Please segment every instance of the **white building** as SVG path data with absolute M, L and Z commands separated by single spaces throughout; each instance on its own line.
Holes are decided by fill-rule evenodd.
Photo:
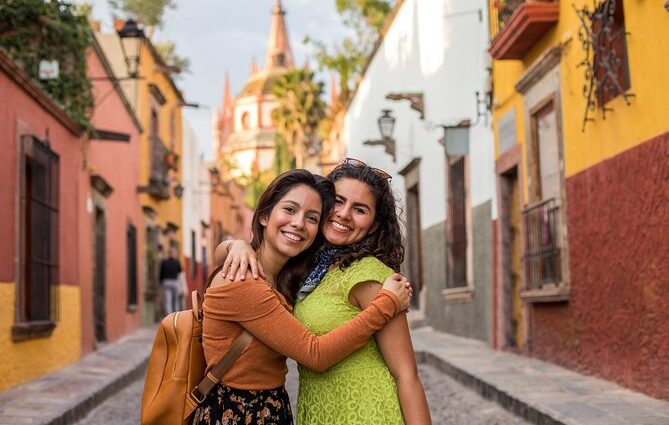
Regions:
M 194 133 L 188 122 L 184 120 L 182 128 L 182 183 L 183 187 L 182 210 L 182 251 L 184 259 L 184 269 L 190 290 L 201 289 L 208 272 L 212 248 L 208 246 L 210 222 L 210 196 L 209 173 L 207 165 L 198 150 L 198 142 Z
M 486 103 L 490 74 L 487 50 L 488 26 L 485 0 L 398 0 L 347 110 L 344 122 L 343 138 L 347 146 L 347 156 L 357 158 L 389 172 L 407 222 L 407 239 L 406 272 L 414 283 L 421 285 L 420 308 L 430 325 L 442 330 L 490 342 L 492 338 L 493 221 L 496 215 L 493 139 Z M 395 117 L 392 141 L 384 147 L 378 124 L 383 110 L 391 110 L 386 114 Z M 444 126 L 454 126 L 461 123 L 461 128 L 449 131 L 444 145 Z

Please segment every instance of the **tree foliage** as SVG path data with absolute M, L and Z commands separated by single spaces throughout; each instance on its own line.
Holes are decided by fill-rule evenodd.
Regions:
M 62 104 L 65 110 L 80 124 L 86 128 L 90 128 L 89 116 L 94 103 L 90 81 L 87 78 L 86 51 L 92 43 L 92 34 L 85 15 L 78 13 L 74 5 L 66 1 L 54 0 L 50 1 L 38 0 L 2 0 L 0 4 L 0 47 L 15 61 L 57 101 Z M 48 80 L 39 80 L 39 60 L 55 60 L 59 62 L 60 73 L 59 78 Z
M 186 73 L 190 71 L 190 59 L 180 56 L 176 51 L 176 46 L 174 42 L 170 41 L 164 41 L 166 42 L 155 43 L 156 49 L 167 66 L 176 74 Z
M 391 0 L 336 0 L 336 10 L 342 17 L 344 25 L 352 30 L 352 35 L 346 36 L 340 41 L 329 47 L 324 43 L 309 37 L 305 37 L 305 43 L 311 44 L 314 50 L 314 56 L 319 66 L 319 70 L 327 69 L 334 72 L 339 76 L 340 92 L 339 96 L 344 103 L 348 100 L 353 83 L 362 70 L 371 52 L 393 3 Z
M 279 134 L 286 142 L 289 151 L 294 154 L 296 167 L 300 168 L 304 166 L 304 158 L 310 154 L 318 140 L 316 131 L 321 120 L 325 117 L 326 105 L 322 99 L 323 93 L 323 83 L 316 81 L 312 71 L 305 69 L 296 69 L 288 72 L 279 78 L 273 86 L 272 93 L 277 99 L 278 105 L 273 112 L 273 117 Z
M 107 0 L 113 11 L 122 13 L 133 17 L 141 21 L 148 26 L 162 27 L 164 14 L 167 9 L 174 9 L 176 6 L 175 0 Z
M 390 11 L 392 6 L 391 1 L 379 0 L 336 0 L 336 8 L 338 13 L 344 17 L 344 24 L 352 28 L 356 29 L 364 26 L 378 33 L 382 28 L 387 15 Z
M 278 175 L 284 172 L 295 168 L 295 158 L 293 154 L 289 149 L 288 144 L 286 140 L 281 134 L 277 133 L 275 136 L 275 143 L 274 164 L 273 162 L 274 169 L 274 173 Z

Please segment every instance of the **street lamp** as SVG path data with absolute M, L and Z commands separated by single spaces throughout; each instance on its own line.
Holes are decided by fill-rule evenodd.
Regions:
M 446 154 L 450 156 L 464 156 L 469 154 L 469 138 L 470 120 L 467 119 L 462 121 L 456 125 L 447 126 L 445 125 L 441 125 L 444 133 L 442 140 L 439 141 L 443 143 Z
M 117 31 L 121 44 L 121 48 L 128 70 L 128 78 L 138 78 L 138 72 L 140 56 L 141 42 L 145 35 L 143 30 L 134 19 L 128 19 L 120 30 Z
M 182 198 L 184 191 L 184 187 L 180 184 L 179 183 L 173 188 L 173 192 L 176 197 L 180 199 L 181 198 Z
M 386 153 L 392 156 L 394 163 L 396 160 L 395 141 L 392 136 L 396 119 L 391 114 L 392 110 L 386 109 L 382 109 L 382 114 L 377 120 L 379 131 L 381 134 L 382 138 L 378 140 L 367 140 L 362 143 L 365 145 L 379 145 L 384 146 Z
M 383 109 L 381 117 L 378 118 L 378 124 L 379 130 L 383 138 L 384 139 L 388 139 L 392 138 L 392 136 L 396 119 L 391 115 L 392 110 L 387 109 Z

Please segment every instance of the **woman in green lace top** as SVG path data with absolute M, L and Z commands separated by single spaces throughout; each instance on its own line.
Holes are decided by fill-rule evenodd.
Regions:
M 387 174 L 356 160 L 346 160 L 329 174 L 328 178 L 334 182 L 337 196 L 334 212 L 323 224 L 322 231 L 327 243 L 317 256 L 314 266 L 302 285 L 294 311 L 296 318 L 317 335 L 326 333 L 351 319 L 369 304 L 381 287 L 381 283 L 392 273 L 399 270 L 404 252 L 395 203 Z M 321 373 L 299 366 L 300 378 L 297 412 L 297 425 L 364 424 L 430 424 L 431 420 L 424 391 L 418 375 L 406 315 L 399 315 L 380 331 L 363 347 L 335 366 Z M 224 271 L 228 265 L 233 276 L 238 266 L 246 274 L 247 263 L 255 275 L 258 271 L 258 265 L 243 244 L 228 243 L 217 249 L 217 260 L 227 255 Z

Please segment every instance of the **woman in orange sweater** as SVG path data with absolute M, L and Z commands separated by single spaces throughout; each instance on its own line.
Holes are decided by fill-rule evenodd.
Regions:
M 230 424 L 293 424 L 292 415 L 287 393 L 284 388 L 287 356 L 314 370 L 325 370 L 364 345 L 372 335 L 408 306 L 411 291 L 409 283 L 398 275 L 390 276 L 384 283 L 383 288 L 364 311 L 352 320 L 327 334 L 316 337 L 291 315 L 296 280 L 293 276 L 302 274 L 321 242 L 319 232 L 321 217 L 329 216 L 334 200 L 334 188 L 332 183 L 305 170 L 294 170 L 280 175 L 268 187 L 261 197 L 252 221 L 253 238 L 252 245 L 265 272 L 267 278 L 229 282 L 221 275 L 215 276 L 204 297 L 203 344 L 208 371 L 218 363 L 236 338 L 245 330 L 254 336 L 253 341 L 209 394 L 196 412 L 193 423 L 197 425 Z

